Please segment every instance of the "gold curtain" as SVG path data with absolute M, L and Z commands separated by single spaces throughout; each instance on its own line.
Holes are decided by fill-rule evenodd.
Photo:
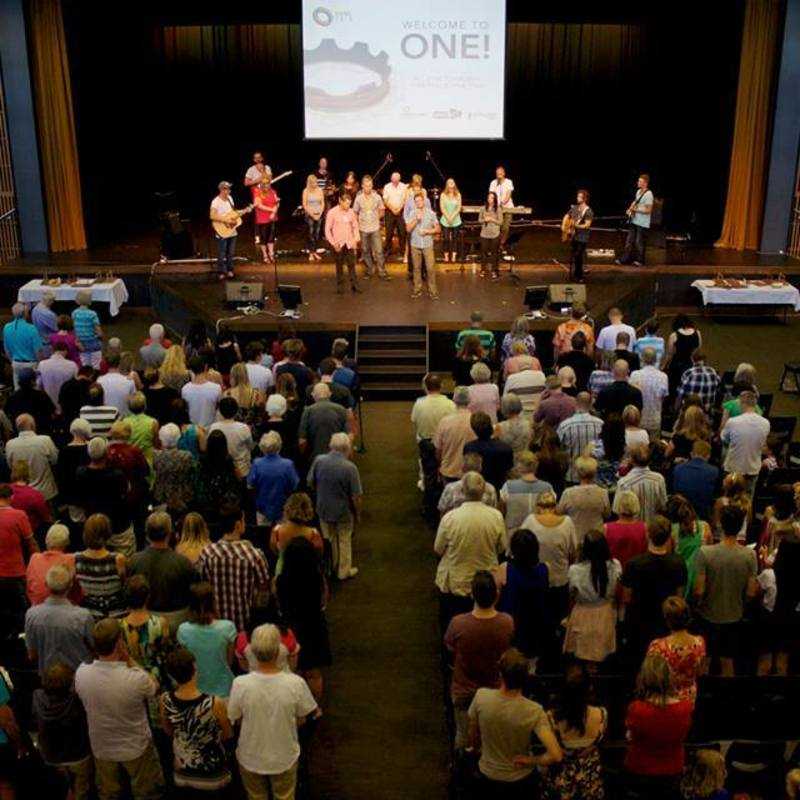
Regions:
M 748 0 L 745 13 L 740 62 L 734 131 L 726 206 L 721 235 L 715 246 L 736 249 L 756 249 L 759 243 L 764 206 L 771 111 L 772 90 L 782 17 L 782 0 Z
M 86 249 L 86 245 L 75 125 L 68 60 L 60 0 L 29 0 L 29 26 L 39 143 L 42 165 L 42 174 L 51 252 Z

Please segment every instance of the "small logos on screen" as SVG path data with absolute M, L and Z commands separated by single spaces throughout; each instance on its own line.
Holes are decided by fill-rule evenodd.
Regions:
M 312 17 L 315 23 L 321 27 L 328 27 L 334 23 L 352 22 L 352 13 L 348 10 L 339 10 L 338 9 L 319 6 L 312 11 Z

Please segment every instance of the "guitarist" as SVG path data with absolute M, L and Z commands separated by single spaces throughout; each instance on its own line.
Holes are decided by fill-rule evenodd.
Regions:
M 585 253 L 589 239 L 593 216 L 593 210 L 588 206 L 589 192 L 585 189 L 579 189 L 576 196 L 576 204 L 572 205 L 568 211 L 566 223 L 571 241 L 570 280 L 582 282 L 584 278 Z
M 214 222 L 220 223 L 230 230 L 230 234 L 223 236 L 215 228 L 215 238 L 217 242 L 218 250 L 217 265 L 220 280 L 234 277 L 233 262 L 237 237 L 237 223 L 230 220 L 237 214 L 231 195 L 232 183 L 223 181 L 218 184 L 219 194 L 212 200 L 210 208 L 210 219 Z
M 651 224 L 651 215 L 655 197 L 649 187 L 649 174 L 642 174 L 638 177 L 636 194 L 626 213 L 630 223 L 623 254 L 615 263 L 622 264 L 632 264 L 636 266 L 642 266 L 645 261 L 645 234 Z

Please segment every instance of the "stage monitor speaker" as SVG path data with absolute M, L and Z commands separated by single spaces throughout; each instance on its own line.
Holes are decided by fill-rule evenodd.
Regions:
M 586 303 L 586 285 L 578 283 L 568 283 L 564 284 L 550 284 L 548 290 L 548 306 L 559 307 L 571 306 L 576 303 Z
M 261 282 L 251 281 L 237 281 L 233 280 L 226 282 L 225 286 L 226 294 L 226 300 L 229 305 L 235 305 L 252 304 L 259 305 L 263 303 L 263 287 Z

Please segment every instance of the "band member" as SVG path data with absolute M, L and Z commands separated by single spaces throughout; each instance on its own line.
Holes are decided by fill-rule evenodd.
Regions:
M 253 204 L 255 208 L 255 244 L 261 251 L 264 263 L 275 263 L 274 247 L 278 210 L 280 199 L 271 185 L 271 177 L 265 176 L 259 186 L 253 188 Z
M 237 238 L 237 227 L 235 222 L 238 218 L 231 194 L 232 183 L 223 181 L 218 184 L 219 193 L 212 201 L 210 207 L 210 218 L 212 222 L 220 223 L 226 235 L 221 234 L 215 226 L 215 237 L 218 249 L 217 266 L 220 280 L 234 277 L 233 264 Z
M 314 174 L 317 180 L 319 188 L 322 189 L 326 199 L 326 208 L 332 205 L 336 190 L 335 182 L 332 175 L 329 170 L 327 158 L 321 157 L 318 162 L 318 167 Z
M 407 185 L 401 181 L 401 176 L 399 172 L 393 172 L 389 182 L 384 186 L 382 194 L 386 210 L 385 217 L 385 240 L 384 255 L 387 260 L 392 252 L 392 240 L 396 231 L 398 239 L 398 247 L 401 257 L 405 250 L 406 231 L 403 216 L 407 190 Z
M 413 174 L 410 183 L 407 188 L 406 199 L 404 205 L 404 221 L 407 221 L 409 213 L 413 212 L 415 207 L 415 198 L 418 193 L 422 193 L 424 200 L 424 207 L 427 209 L 432 209 L 431 203 L 426 190 L 423 185 L 422 176 L 418 174 Z M 406 251 L 407 271 L 408 279 L 413 281 L 413 267 L 410 248 L 407 240 Z M 425 272 L 426 268 L 423 263 L 423 279 L 425 276 Z
M 344 266 L 346 263 L 350 282 L 352 293 L 361 293 L 362 289 L 358 286 L 355 269 L 357 246 L 360 238 L 357 218 L 350 206 L 350 197 L 346 191 L 342 190 L 339 195 L 338 204 L 327 212 L 325 224 L 325 235 L 335 252 L 335 259 L 337 286 L 336 293 L 341 295 L 344 290 Z
M 568 216 L 572 221 L 574 228 L 571 240 L 571 257 L 570 276 L 571 280 L 582 281 L 584 277 L 585 252 L 588 244 L 593 217 L 593 210 L 588 206 L 589 192 L 583 188 L 577 191 L 576 204 L 572 205 L 568 212 Z
M 491 278 L 496 281 L 499 277 L 499 244 L 503 219 L 503 215 L 498 206 L 498 198 L 495 192 L 491 191 L 487 195 L 486 202 L 479 212 L 478 221 L 481 225 L 480 239 L 481 259 L 481 266 L 480 277 L 486 277 L 487 267 L 491 266 Z
M 371 176 L 366 174 L 362 177 L 361 190 L 357 195 L 353 207 L 357 217 L 358 221 L 362 252 L 365 264 L 365 277 L 370 279 L 373 275 L 379 275 L 382 280 L 391 280 L 385 269 L 380 229 L 382 218 L 384 214 L 384 203 L 381 197 L 373 188 L 373 181 Z
M 302 194 L 302 204 L 308 229 L 308 245 L 309 261 L 321 261 L 321 257 L 317 252 L 321 233 L 322 221 L 325 210 L 325 199 L 323 190 L 319 185 L 316 175 L 312 174 L 307 177 L 306 186 Z
M 427 273 L 426 280 L 430 297 L 435 300 L 439 299 L 436 283 L 435 270 L 435 258 L 433 246 L 433 237 L 439 234 L 441 229 L 435 214 L 427 203 L 427 199 L 420 191 L 414 198 L 414 207 L 405 212 L 406 229 L 409 234 L 409 239 L 413 270 L 413 298 L 418 298 L 422 292 L 422 267 L 424 262 Z
M 632 263 L 637 266 L 642 266 L 645 261 L 645 235 L 651 224 L 651 215 L 655 197 L 649 187 L 649 174 L 641 174 L 638 179 L 636 193 L 633 201 L 626 212 L 630 220 L 630 226 L 622 256 L 615 262 L 619 264 L 628 264 Z
M 253 152 L 253 163 L 246 172 L 243 183 L 245 187 L 249 187 L 259 186 L 265 176 L 272 177 L 272 171 L 269 165 L 265 164 L 263 154 L 259 151 Z
M 347 172 L 342 188 L 347 192 L 351 200 L 351 205 L 354 204 L 355 200 L 360 188 L 359 182 L 354 171 L 351 170 Z
M 440 222 L 442 228 L 443 256 L 445 262 L 451 261 L 456 262 L 457 254 L 460 249 L 459 244 L 462 222 L 460 214 L 462 205 L 462 197 L 453 178 L 448 178 L 439 200 L 439 204 L 441 213 Z
M 489 186 L 489 192 L 494 192 L 497 197 L 499 207 L 502 212 L 502 221 L 499 244 L 502 249 L 508 238 L 512 217 L 511 213 L 504 210 L 514 207 L 513 196 L 514 186 L 512 180 L 506 177 L 505 168 L 501 165 L 496 168 L 496 177 L 491 182 Z

